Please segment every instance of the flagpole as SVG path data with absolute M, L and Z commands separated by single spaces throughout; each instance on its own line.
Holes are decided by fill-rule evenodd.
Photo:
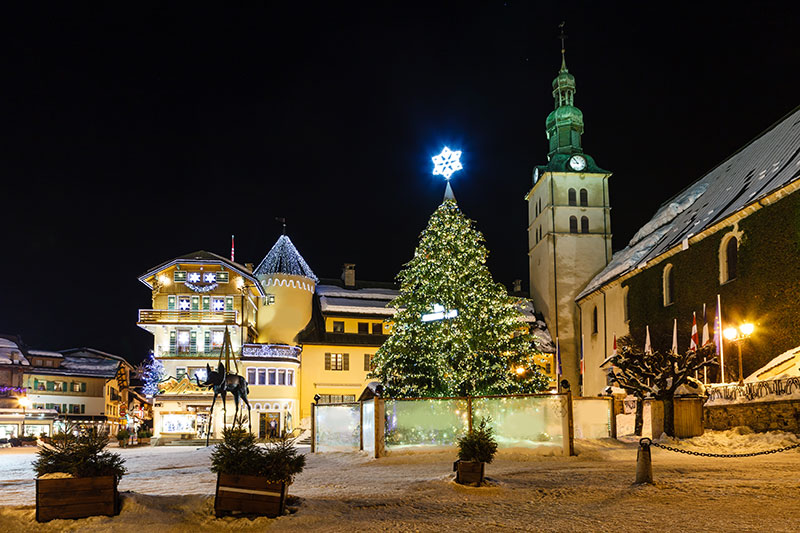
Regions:
M 723 329 L 722 325 L 721 308 L 721 302 L 720 293 L 717 296 L 717 308 L 719 327 L 719 344 L 720 366 L 720 373 L 721 383 L 725 383 L 724 359 L 723 342 L 723 337 L 722 333 Z
M 703 319 L 704 323 L 703 328 L 703 333 L 702 346 L 705 346 L 709 339 L 708 336 L 708 329 L 706 309 L 706 305 L 704 302 L 703 307 Z M 707 366 L 704 366 L 703 369 L 704 380 L 703 381 L 704 384 L 708 384 L 707 370 Z
M 558 335 L 556 338 L 556 370 L 557 380 L 556 378 L 557 386 L 557 392 L 561 394 L 561 378 L 562 372 L 560 352 L 559 341 Z

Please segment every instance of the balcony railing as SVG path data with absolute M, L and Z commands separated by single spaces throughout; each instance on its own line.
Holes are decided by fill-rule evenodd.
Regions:
M 140 309 L 138 324 L 169 324 L 194 323 L 228 325 L 236 325 L 238 321 L 238 310 L 223 311 L 193 310 L 188 311 L 184 310 L 142 309 Z

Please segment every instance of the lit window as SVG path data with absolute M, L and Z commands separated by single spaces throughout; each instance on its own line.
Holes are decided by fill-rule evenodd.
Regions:
M 266 383 L 266 369 L 261 368 L 259 369 L 258 370 L 258 384 L 261 385 L 265 385 Z
M 276 383 L 276 370 L 274 369 L 269 369 L 268 372 L 268 384 L 271 385 L 275 385 Z
M 278 383 L 276 384 L 281 385 L 286 385 L 286 370 L 283 369 L 279 369 L 277 373 Z
M 184 353 L 189 351 L 190 345 L 190 332 L 187 330 L 179 330 L 177 336 L 177 345 L 179 353 Z
M 212 349 L 221 348 L 223 343 L 224 337 L 224 330 L 213 330 L 212 333 L 211 345 Z
M 213 298 L 212 301 L 212 310 L 215 311 L 224 311 L 225 309 L 225 302 L 224 298 Z
M 327 356 L 328 360 L 326 365 L 326 369 L 339 371 L 343 370 L 343 364 L 344 354 L 328 354 Z
M 342 321 L 334 321 L 333 324 L 333 332 L 342 333 L 344 332 L 344 322 Z
M 373 356 L 372 354 L 364 354 L 364 371 L 370 371 L 374 369 L 374 366 L 372 362 Z
M 178 309 L 182 311 L 187 311 L 191 309 L 191 301 L 190 297 L 180 297 L 178 303 Z
M 212 272 L 208 272 L 204 273 L 203 278 L 206 283 L 212 283 L 216 282 L 216 274 Z
M 184 376 L 187 374 L 187 368 L 185 367 L 177 367 L 176 370 L 176 378 L 179 380 Z

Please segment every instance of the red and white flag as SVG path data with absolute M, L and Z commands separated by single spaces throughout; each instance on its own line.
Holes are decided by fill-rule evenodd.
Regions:
M 616 336 L 614 333 L 613 340 L 613 355 L 617 355 L 617 341 Z
M 696 319 L 696 315 L 693 311 L 693 323 L 690 344 L 690 351 L 696 351 L 698 347 L 699 341 L 697 325 Z
M 234 235 L 232 235 L 231 252 L 231 262 L 234 262 L 235 253 L 234 242 Z
M 678 352 L 677 329 L 677 319 L 674 319 L 674 324 L 673 335 L 671 351 L 673 354 L 677 354 Z

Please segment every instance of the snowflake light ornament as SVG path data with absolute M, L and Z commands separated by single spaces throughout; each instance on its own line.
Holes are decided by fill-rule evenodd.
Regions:
M 434 164 L 433 175 L 442 175 L 447 180 L 449 180 L 453 173 L 462 169 L 463 167 L 461 163 L 460 164 L 461 151 L 453 151 L 445 146 L 442 152 L 438 155 L 433 157 L 432 160 Z

